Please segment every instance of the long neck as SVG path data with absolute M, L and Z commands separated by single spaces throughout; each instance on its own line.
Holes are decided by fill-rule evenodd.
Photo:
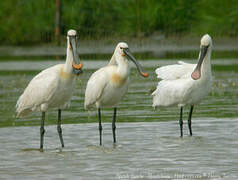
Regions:
M 110 61 L 109 61 L 108 65 L 116 65 L 117 64 L 115 54 L 113 54 Z
M 209 74 L 210 72 L 211 74 L 211 64 L 210 60 L 211 54 L 211 48 L 209 48 L 206 56 L 205 57 L 204 61 L 203 62 L 201 70 L 202 76 L 205 76 Z
M 117 73 L 119 74 L 123 77 L 124 77 L 128 76 L 129 72 L 129 67 L 127 59 L 125 59 L 125 57 L 120 56 L 119 58 L 118 56 L 117 63 L 118 64 Z
M 69 44 L 69 39 L 67 42 L 67 48 L 66 61 L 64 67 L 64 72 L 71 74 L 72 74 L 73 70 L 72 64 L 73 62 L 73 56 L 72 49 Z

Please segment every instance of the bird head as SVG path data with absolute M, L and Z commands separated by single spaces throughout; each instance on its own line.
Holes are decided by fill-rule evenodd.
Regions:
M 72 51 L 73 59 L 72 65 L 73 69 L 73 72 L 77 75 L 81 74 L 82 72 L 82 63 L 80 63 L 80 60 L 78 56 L 77 49 L 77 32 L 74 30 L 69 30 L 67 34 L 67 35 L 69 50 Z
M 200 79 L 201 75 L 201 67 L 203 63 L 205 58 L 210 50 L 212 46 L 212 41 L 211 37 L 207 34 L 205 35 L 201 38 L 200 49 L 199 59 L 196 67 L 191 75 L 192 79 L 196 80 Z
M 143 70 L 142 66 L 140 64 L 134 57 L 130 51 L 129 47 L 128 47 L 127 43 L 123 42 L 120 42 L 116 47 L 114 53 L 115 56 L 120 58 L 121 57 L 131 60 L 136 66 L 139 73 L 144 77 L 148 77 L 148 73 L 145 73 Z

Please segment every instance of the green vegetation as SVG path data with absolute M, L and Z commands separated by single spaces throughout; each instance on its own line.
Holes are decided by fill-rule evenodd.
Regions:
M 170 36 L 199 35 L 206 33 L 210 33 L 214 36 L 229 37 L 235 37 L 238 33 L 238 0 L 172 0 L 89 0 L 70 0 L 62 1 L 61 34 L 63 38 L 67 30 L 71 28 L 77 29 L 80 33 L 80 38 L 87 39 L 101 39 L 111 37 L 133 37 L 140 38 L 148 36 L 154 33 Z M 0 44 L 21 45 L 27 45 L 54 42 L 55 16 L 55 1 L 41 0 L 36 1 L 32 0 L 10 0 L 6 1 L 0 1 L 0 18 L 1 22 L 0 31 Z

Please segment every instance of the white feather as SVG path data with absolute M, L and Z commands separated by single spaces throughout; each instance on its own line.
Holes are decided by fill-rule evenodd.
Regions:
M 68 102 L 69 101 L 72 94 L 73 85 L 73 81 L 74 77 L 73 76 L 66 79 L 60 77 L 60 74 L 64 66 L 63 64 L 59 64 L 59 65 L 54 66 L 44 70 L 32 79 L 23 93 L 20 97 L 17 102 L 16 107 L 17 116 L 20 117 L 25 116 L 32 112 L 33 111 L 47 111 L 48 108 L 63 108 Z
M 200 79 L 196 80 L 192 79 L 191 75 L 195 68 L 197 64 L 191 64 L 180 61 L 179 60 L 178 64 L 161 67 L 156 69 L 156 73 L 158 78 L 163 80 L 158 83 L 157 88 L 152 94 L 153 98 L 153 107 L 160 106 L 172 106 L 174 105 L 183 106 L 187 104 L 192 105 L 199 103 L 209 92 L 211 88 L 212 77 L 211 72 L 211 67 L 210 58 L 212 43 L 211 38 L 209 38 L 207 34 L 202 38 L 201 44 L 210 44 L 203 62 L 201 69 L 201 75 Z M 203 41 L 205 36 L 205 39 L 208 41 Z
M 109 77 L 106 73 L 105 67 L 103 68 L 102 68 L 93 73 L 88 82 L 87 81 L 87 85 L 85 93 L 85 100 L 84 105 L 85 109 L 91 108 L 89 107 L 93 105 L 96 103 L 96 102 L 101 96 L 105 87 L 107 82 L 108 82 Z
M 121 99 L 126 93 L 128 89 L 129 79 L 129 68 L 127 59 L 124 55 L 123 48 L 128 48 L 128 45 L 125 43 L 119 43 L 116 48 L 112 57 L 108 65 L 100 69 L 93 73 L 88 81 L 85 93 L 85 100 L 84 105 L 85 109 L 97 108 L 104 107 L 114 107 L 118 105 Z
M 17 117 L 21 117 L 25 116 L 34 111 L 38 111 L 45 112 L 50 108 L 56 108 L 61 109 L 68 105 L 71 98 L 74 84 L 74 80 L 76 76 L 74 75 L 73 70 L 72 64 L 74 60 L 72 49 L 69 42 L 69 38 L 67 38 L 67 55 L 65 64 L 59 64 L 52 67 L 46 69 L 41 72 L 32 79 L 26 88 L 23 93 L 19 98 L 16 104 L 16 109 Z M 71 30 L 67 32 L 69 36 L 76 35 L 76 30 Z M 76 49 L 76 47 L 73 48 Z
M 157 78 L 163 79 L 166 80 L 173 80 L 181 78 L 185 78 L 192 73 L 196 65 L 197 64 L 189 64 L 182 61 L 179 61 L 178 64 L 165 66 L 161 67 L 156 69 Z

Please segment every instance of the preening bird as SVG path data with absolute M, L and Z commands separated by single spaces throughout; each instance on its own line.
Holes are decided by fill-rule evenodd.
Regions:
M 211 65 L 210 60 L 212 48 L 212 38 L 207 34 L 201 38 L 200 51 L 198 60 L 198 64 L 190 64 L 180 61 L 174 65 L 170 65 L 158 68 L 156 70 L 157 77 L 162 80 L 158 83 L 157 88 L 152 94 L 153 98 L 153 107 L 168 106 L 178 105 L 180 108 L 180 121 L 179 119 L 181 138 L 183 135 L 183 121 L 182 117 L 183 113 L 183 108 L 186 104 L 190 106 L 190 111 L 188 119 L 188 124 L 190 135 L 192 135 L 191 121 L 193 109 L 196 104 L 200 103 L 203 98 L 208 95 L 211 89 L 212 82 Z
M 40 149 L 43 150 L 43 145 L 45 129 L 44 128 L 45 114 L 49 109 L 58 108 L 58 122 L 57 129 L 61 143 L 62 147 L 64 147 L 61 124 L 61 109 L 65 108 L 69 104 L 74 86 L 74 81 L 77 75 L 82 74 L 82 65 L 78 56 L 77 51 L 77 32 L 74 30 L 69 30 L 67 34 L 67 53 L 66 60 L 65 64 L 59 64 L 46 69 L 42 71 L 33 78 L 28 85 L 21 96 L 19 98 L 16 105 L 16 109 L 17 117 L 22 117 L 26 116 L 32 112 L 37 111 L 42 112 L 42 115 L 40 131 Z
M 116 136 L 115 132 L 116 128 L 115 121 L 116 123 L 116 117 L 117 107 L 121 99 L 126 93 L 128 89 L 129 81 L 129 70 L 128 59 L 135 63 L 139 73 L 144 77 L 148 77 L 148 74 L 143 72 L 143 70 L 141 66 L 136 60 L 130 52 L 127 44 L 121 41 L 116 47 L 113 55 L 108 65 L 101 68 L 92 74 L 89 80 L 88 79 L 85 95 L 85 101 L 84 105 L 85 109 L 97 108 L 98 112 L 99 125 L 100 145 L 102 145 L 102 136 L 101 113 L 101 108 L 106 107 L 114 107 L 114 113 L 112 122 L 113 142 L 116 143 Z

